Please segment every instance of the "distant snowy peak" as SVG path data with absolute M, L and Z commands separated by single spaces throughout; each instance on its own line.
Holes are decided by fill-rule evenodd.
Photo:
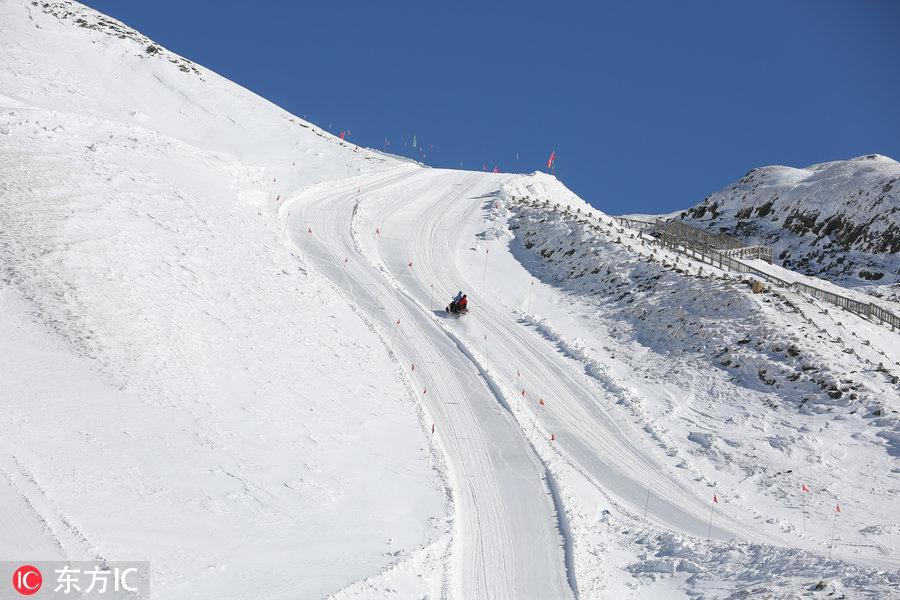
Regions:
M 680 218 L 693 225 L 712 230 L 726 232 L 750 242 L 767 244 L 774 247 L 776 260 L 788 268 L 846 283 L 867 283 L 890 284 L 900 280 L 900 163 L 888 157 L 874 154 L 848 160 L 823 163 L 800 169 L 782 166 L 770 166 L 752 169 L 743 178 L 682 213 Z

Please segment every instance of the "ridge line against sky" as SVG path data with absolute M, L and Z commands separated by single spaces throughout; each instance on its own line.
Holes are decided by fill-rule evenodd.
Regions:
M 661 213 L 686 208 L 759 166 L 779 163 L 797 167 L 873 153 L 900 158 L 900 4 L 889 0 L 726 3 L 699 1 L 687 3 L 649 2 L 610 6 L 569 3 L 462 3 L 428 6 L 403 0 L 390 3 L 282 3 L 197 0 L 188 4 L 170 0 L 125 4 L 112 0 L 88 0 L 85 4 L 125 22 L 161 44 L 334 133 L 347 130 L 355 143 L 422 159 L 411 147 L 413 137 L 426 151 L 424 162 L 439 167 L 529 172 L 544 169 L 551 150 L 557 151 L 559 179 L 590 203 L 610 213 Z

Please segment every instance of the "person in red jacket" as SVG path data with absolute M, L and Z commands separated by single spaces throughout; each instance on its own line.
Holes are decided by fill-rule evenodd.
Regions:
M 463 313 L 467 311 L 467 296 L 460 292 L 457 297 L 453 299 L 446 309 L 450 313 L 459 314 Z

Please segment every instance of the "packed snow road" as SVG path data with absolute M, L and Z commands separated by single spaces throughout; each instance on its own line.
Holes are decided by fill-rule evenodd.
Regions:
M 291 227 L 298 247 L 307 251 L 307 258 L 345 290 L 366 319 L 372 319 L 391 339 L 396 358 L 411 371 L 415 387 L 436 427 L 435 442 L 445 453 L 454 495 L 455 512 L 453 588 L 457 598 L 563 598 L 572 596 L 554 502 L 546 481 L 546 472 L 515 420 L 463 350 L 459 336 L 465 321 L 442 327 L 436 310 L 429 310 L 428 282 L 439 279 L 440 272 L 448 269 L 452 248 L 406 257 L 406 241 L 417 228 L 436 236 L 449 210 L 471 211 L 475 198 L 496 190 L 496 180 L 466 173 L 449 174 L 438 171 L 401 169 L 397 172 L 361 179 L 329 188 L 320 188 L 296 198 L 289 208 L 297 219 Z M 361 219 L 357 201 L 380 208 L 374 219 L 388 218 L 377 236 L 371 218 Z M 449 288 L 435 285 L 432 309 L 448 298 Z M 424 223 L 417 211 L 393 210 L 405 206 L 419 206 L 428 213 Z

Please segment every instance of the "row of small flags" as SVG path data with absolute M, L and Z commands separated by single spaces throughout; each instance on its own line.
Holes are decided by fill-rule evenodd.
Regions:
M 416 135 L 414 133 L 411 144 L 411 147 L 418 150 L 422 158 L 425 158 L 426 152 L 425 147 L 418 143 Z M 547 162 L 547 170 L 552 173 L 555 165 L 556 157 L 555 150 L 552 150 Z M 342 130 L 339 134 L 340 140 L 346 140 L 350 134 L 350 130 Z M 391 143 L 389 139 L 385 138 L 384 148 L 386 152 L 390 147 Z M 491 172 L 496 173 L 501 173 L 499 165 L 494 165 Z M 483 171 L 488 172 L 488 164 L 483 162 Z M 434 149 L 434 144 L 429 145 L 428 152 Z M 516 153 L 516 161 L 519 157 L 519 153 Z M 406 146 L 405 141 L 403 146 Z
M 811 493 L 811 491 L 807 484 L 801 483 L 801 489 L 802 493 Z M 835 513 L 840 513 L 842 512 L 839 502 L 835 506 Z M 718 504 L 717 496 L 715 493 L 712 500 L 714 504 Z M 804 504 L 803 512 L 805 516 L 805 502 Z M 804 503 L 805 501 L 805 495 L 804 497 Z
M 424 146 L 418 143 L 416 134 L 414 134 L 411 143 L 412 148 L 419 150 L 421 156 L 424 160 L 426 153 Z M 547 162 L 547 170 L 552 173 L 554 169 L 556 158 L 555 150 L 552 150 Z M 345 140 L 350 134 L 350 130 L 342 130 L 339 134 L 340 140 Z M 391 143 L 389 139 L 385 138 L 385 142 L 384 147 L 385 151 L 389 150 Z M 494 165 L 492 172 L 497 173 L 501 172 L 498 165 Z M 429 152 L 435 148 L 432 143 L 428 149 Z M 483 171 L 488 171 L 486 162 L 483 166 Z M 516 160 L 518 161 L 520 153 L 516 152 Z M 308 120 L 307 116 L 305 113 L 302 119 Z M 329 124 L 329 130 L 334 125 Z M 408 144 L 404 141 L 404 148 Z
M 830 559 L 834 548 L 835 529 L 837 516 L 842 513 L 841 503 L 837 502 L 834 508 L 834 516 L 829 554 Z M 801 492 L 804 501 L 802 507 L 804 536 L 806 532 L 805 522 L 806 514 L 805 495 L 811 493 L 810 487 L 805 483 L 801 483 Z M 712 497 L 708 536 L 707 543 L 710 540 L 715 506 L 719 504 L 718 496 L 715 492 Z M 540 416 L 540 410 L 545 404 L 543 398 L 539 398 L 532 429 L 528 437 L 533 438 L 534 431 Z M 518 389 L 521 378 L 521 371 L 517 369 L 516 374 L 517 378 L 516 385 Z M 527 394 L 526 389 L 522 388 L 520 394 L 522 399 L 526 398 Z M 551 432 L 550 437 L 551 442 L 556 441 L 555 434 Z M 649 487 L 648 489 L 648 504 L 649 502 Z
M 834 509 L 834 515 L 831 539 L 829 550 L 829 559 L 831 558 L 834 547 L 835 532 L 837 516 L 843 512 L 839 502 L 836 502 Z M 801 496 L 803 500 L 802 507 L 803 526 L 804 536 L 806 532 L 806 524 L 805 526 L 806 517 L 805 494 L 810 494 L 811 490 L 807 484 L 801 482 Z M 717 494 L 714 493 L 712 499 L 708 535 L 707 541 L 709 544 L 713 522 L 714 509 L 718 502 Z M 649 487 L 648 489 L 648 503 L 649 501 Z M 646 511 L 645 516 L 646 519 Z

